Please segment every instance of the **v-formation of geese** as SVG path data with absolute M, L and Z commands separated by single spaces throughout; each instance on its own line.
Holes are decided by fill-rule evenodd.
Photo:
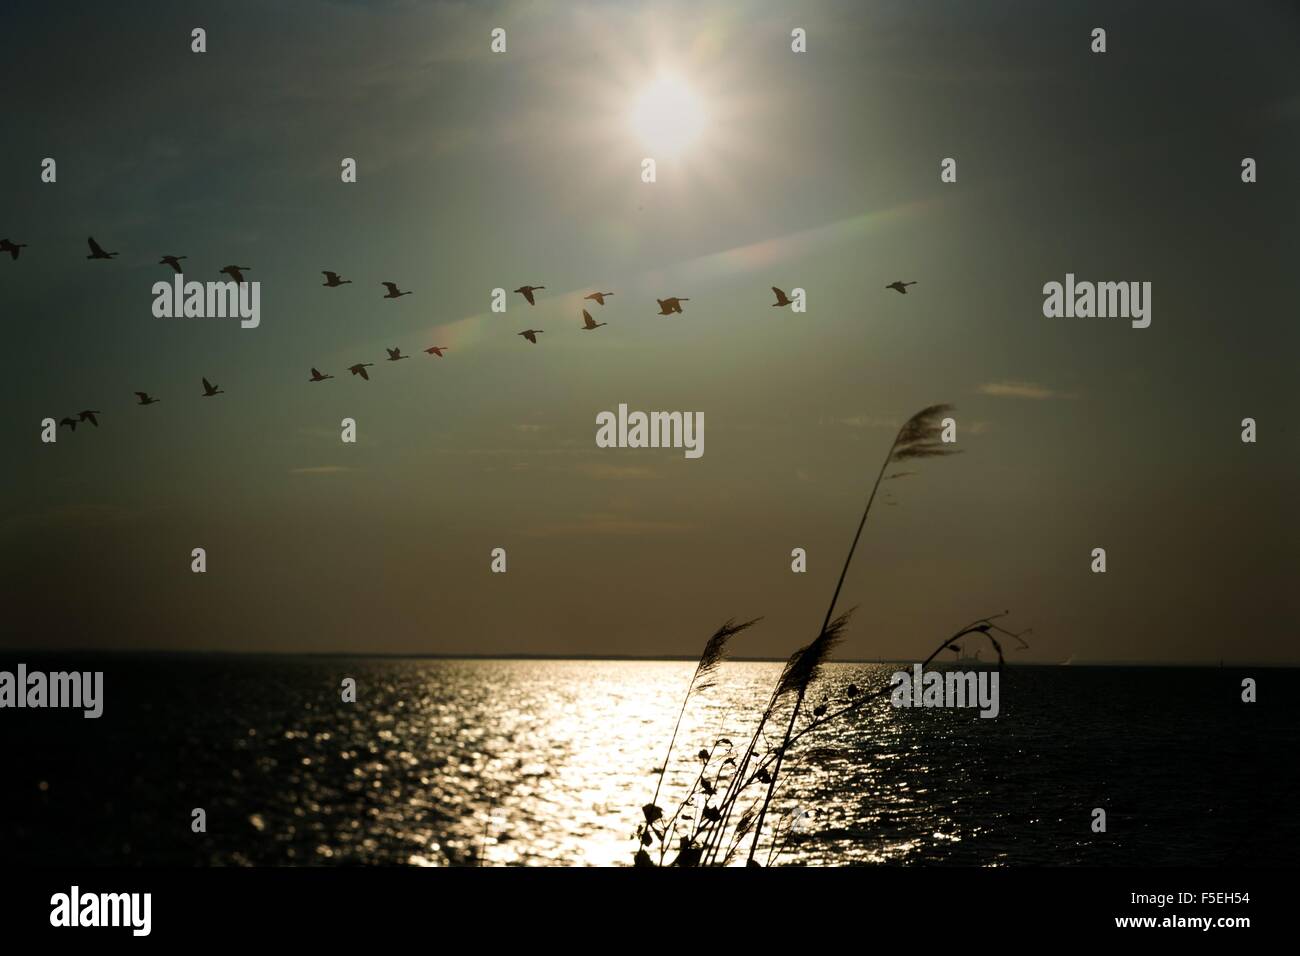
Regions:
M 691 300 L 687 297 L 674 296 L 656 300 L 660 308 L 658 315 L 684 314 L 681 303 Z M 95 416 L 103 413 L 95 410 L 82 410 L 76 419 L 65 417 L 58 423 L 75 431 L 77 423 L 89 421 L 95 428 L 99 426 Z M 90 252 L 86 259 L 112 259 L 121 253 L 105 251 L 92 236 L 87 241 Z M 5 237 L 0 240 L 0 254 L 8 253 L 13 260 L 18 260 L 21 249 L 29 247 L 27 243 L 16 243 Z M 219 271 L 241 285 L 245 281 L 243 273 L 252 270 L 250 266 L 228 265 Z M 536 305 L 535 293 L 547 289 L 542 285 L 523 285 L 512 291 L 523 296 L 530 306 Z M 324 287 L 334 288 L 353 283 L 335 272 L 323 270 Z M 157 264 L 170 266 L 177 275 L 184 271 L 179 263 L 188 256 L 163 255 Z M 400 289 L 395 282 L 384 281 L 385 299 L 396 299 L 413 293 Z M 583 309 L 581 331 L 592 331 L 609 323 L 595 321 L 587 310 Z M 374 367 L 374 362 L 352 364 L 347 371 L 369 382 L 367 368 Z M 777 298 L 771 307 L 785 307 L 793 304 L 784 291 L 774 285 L 771 290 Z M 607 290 L 584 295 L 584 301 L 593 301 L 603 307 L 606 299 L 616 294 Z M 202 398 L 226 393 L 204 377 Z M 906 295 L 908 286 L 915 285 L 915 281 L 898 280 L 884 287 Z M 530 328 L 516 333 L 532 344 L 537 344 L 537 336 L 545 331 Z M 336 377 L 312 367 L 309 382 L 320 382 Z M 137 404 L 143 406 L 161 401 L 142 391 L 136 391 Z M 398 348 L 386 348 L 389 362 L 394 362 L 409 358 Z M 433 346 L 423 349 L 427 354 L 441 358 L 448 346 Z

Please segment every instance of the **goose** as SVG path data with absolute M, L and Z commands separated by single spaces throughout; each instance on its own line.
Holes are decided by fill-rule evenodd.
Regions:
M 349 371 L 354 375 L 359 375 L 368 382 L 369 378 L 366 368 L 371 367 L 374 363 L 359 363 L 349 367 Z
M 397 348 L 386 348 L 389 357 L 387 361 L 395 361 L 411 357 L 400 354 L 400 347 Z
M 664 299 L 656 299 L 659 305 L 661 310 L 658 314 L 663 315 L 670 315 L 674 313 L 682 314 L 683 312 L 680 303 L 684 301 L 689 301 L 689 298 L 675 297 Z
M 95 417 L 97 414 L 101 414 L 101 412 L 94 410 L 84 410 L 79 413 L 79 421 L 89 421 L 93 426 L 98 427 L 98 423 Z
M 512 291 L 523 295 L 527 302 L 531 305 L 535 305 L 534 291 L 547 288 L 544 286 L 534 286 L 524 285 Z
M 78 421 L 69 417 L 65 417 L 59 421 L 59 427 L 66 425 L 70 427 L 74 433 Z
M 110 259 L 118 255 L 118 252 L 107 253 L 92 237 L 88 237 L 88 244 L 92 253 L 85 258 L 89 259 Z
M 350 284 L 353 280 L 344 280 L 340 278 L 339 274 L 331 271 L 322 271 L 322 274 L 326 277 L 326 281 L 322 285 L 326 287 L 337 287 L 343 284 Z
M 614 294 L 613 292 L 597 292 L 584 296 L 584 299 L 596 301 L 599 305 L 603 306 L 605 303 L 605 298 Z
M 160 400 L 152 397 L 145 392 L 136 391 L 135 393 L 139 399 L 138 404 L 142 406 L 159 402 Z
M 449 347 L 441 347 L 435 346 L 424 349 L 427 354 L 434 355 L 438 357 L 442 357 L 444 351 L 449 350 Z
M 540 334 L 545 330 L 538 330 L 530 329 L 517 333 L 517 334 L 526 338 L 530 342 L 537 345 L 537 341 L 535 337 L 536 334 Z
M 405 292 L 400 291 L 397 285 L 392 282 L 383 282 L 382 284 L 388 290 L 384 298 L 395 299 L 401 296 L 412 294 L 410 291 Z
M 582 330 L 586 331 L 595 329 L 608 324 L 605 322 L 595 322 L 589 312 L 585 308 L 582 312 L 584 324 Z
M 184 256 L 163 255 L 158 264 L 163 264 L 171 266 L 177 274 L 184 272 L 179 261 L 188 258 Z
M 245 281 L 241 271 L 246 270 L 251 271 L 251 267 L 233 265 L 229 265 L 219 271 L 223 274 L 229 275 L 236 283 L 241 284 Z
M 334 378 L 333 374 L 322 374 L 319 370 L 312 366 L 311 371 L 311 379 L 308 381 L 317 382 Z
M 204 377 L 202 380 L 204 389 L 204 393 L 203 397 L 210 397 L 218 394 L 222 394 L 225 392 L 221 388 L 212 384 Z
M 897 291 L 901 294 L 906 294 L 906 287 L 910 285 L 917 284 L 915 281 L 905 282 L 901 281 L 896 281 L 886 286 L 887 289 L 893 289 Z
M 793 304 L 787 296 L 782 290 L 776 287 L 770 287 L 775 294 L 778 301 L 772 304 L 772 307 L 783 307 Z
M 24 243 L 15 243 L 7 239 L 0 239 L 0 253 L 6 252 L 10 254 L 12 259 L 15 260 L 19 257 L 19 250 L 28 246 Z

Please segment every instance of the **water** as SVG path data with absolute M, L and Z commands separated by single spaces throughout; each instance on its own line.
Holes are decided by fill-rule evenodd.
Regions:
M 0 668 L 104 669 L 106 713 L 97 721 L 64 711 L 0 711 L 8 769 L 0 785 L 0 858 L 11 864 L 419 865 L 628 864 L 636 848 L 632 835 L 650 798 L 693 663 L 663 662 L 187 657 L 5 658 Z M 1294 865 L 1299 830 L 1288 805 L 1300 782 L 1295 756 L 1300 738 L 1300 671 L 1255 669 L 1017 667 L 1002 673 L 1000 717 L 981 720 L 973 710 L 894 710 L 883 698 L 807 739 L 790 753 L 772 814 L 798 807 L 813 811 L 805 833 L 786 842 L 778 862 L 793 864 Z M 779 669 L 777 664 L 729 663 L 718 686 L 693 699 L 658 803 L 671 813 L 700 769 L 694 753 L 726 735 L 742 746 Z M 842 694 L 849 682 L 870 690 L 885 684 L 896 666 L 838 664 L 830 666 L 809 700 Z M 1261 703 L 1240 703 L 1241 677 L 1259 679 Z M 342 678 L 357 679 L 358 704 L 340 702 Z M 1107 833 L 1091 833 L 1092 808 L 1107 809 Z M 191 833 L 191 810 L 206 809 L 207 833 Z

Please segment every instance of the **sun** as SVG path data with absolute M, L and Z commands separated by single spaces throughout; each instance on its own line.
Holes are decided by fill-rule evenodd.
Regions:
M 706 115 L 700 98 L 681 80 L 673 76 L 660 76 L 637 99 L 631 114 L 632 129 L 654 156 L 677 156 L 699 137 L 706 124 Z

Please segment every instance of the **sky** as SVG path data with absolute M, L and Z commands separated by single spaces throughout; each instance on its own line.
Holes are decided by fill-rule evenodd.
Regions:
M 0 309 L 7 329 L 0 548 L 8 648 L 446 654 L 692 655 L 726 618 L 764 618 L 732 646 L 737 655 L 783 657 L 816 635 L 868 492 L 899 425 L 924 405 L 952 403 L 960 454 L 921 462 L 875 503 L 839 605 L 856 608 L 840 657 L 917 659 L 971 619 L 1010 609 L 1007 626 L 1034 628 L 1022 660 L 1298 663 L 1300 546 L 1296 304 L 1300 142 L 1300 13 L 1291 5 L 775 2 L 292 3 L 203 6 L 6 3 L 0 45 L 9 85 L 0 150 L 0 236 L 28 244 L 16 262 L 0 256 Z M 261 285 L 261 324 L 154 317 L 152 285 L 171 276 L 160 255 L 186 255 L 186 279 L 218 280 L 225 264 L 247 265 Z M 619 407 L 703 412 L 706 453 L 596 447 L 596 415 Z M 1043 316 L 1044 283 L 1080 280 L 1151 282 L 1152 322 Z M 666 77 L 691 93 L 698 135 L 638 127 L 637 106 Z M 100 423 L 41 442 L 41 419 L 98 409 Z M 534 308 L 512 293 L 505 314 L 490 311 L 492 289 L 543 284 Z M 807 291 L 807 312 L 773 308 L 770 286 Z M 655 298 L 688 296 L 683 315 L 658 316 Z M 87 262 L 88 234 L 118 258 Z M 346 373 L 353 362 L 376 362 L 368 383 Z M 1242 157 L 1258 161 L 1258 183 L 1241 182 Z M 357 183 L 340 182 L 342 158 L 357 160 Z M 507 573 L 490 572 L 492 549 L 507 549 Z M 1258 442 L 1240 441 L 1245 416 L 1258 420 Z M 791 549 L 807 550 L 807 573 L 791 572 Z M 207 53 L 190 52 L 193 28 L 207 30 Z M 43 158 L 57 159 L 57 183 L 40 181 Z M 357 443 L 340 441 L 342 418 L 357 421 Z M 606 327 L 579 332 L 583 305 Z M 957 182 L 940 182 L 944 158 L 957 159 Z M 791 52 L 792 29 L 806 29 L 807 53 Z M 1107 29 L 1107 53 L 1089 50 L 1097 26 Z M 207 572 L 191 572 L 193 548 L 206 549 Z M 1107 549 L 1107 573 L 1091 572 L 1096 547 Z M 641 181 L 644 157 L 657 159 L 656 182 Z M 506 30 L 506 53 L 489 49 L 495 27 Z M 385 347 L 400 347 L 411 361 L 384 363 Z M 385 301 L 383 280 L 414 294 Z M 322 269 L 353 281 L 323 289 Z M 201 399 L 204 375 L 226 393 Z M 603 308 L 581 296 L 614 290 Z M 338 377 L 312 385 L 312 366 Z

